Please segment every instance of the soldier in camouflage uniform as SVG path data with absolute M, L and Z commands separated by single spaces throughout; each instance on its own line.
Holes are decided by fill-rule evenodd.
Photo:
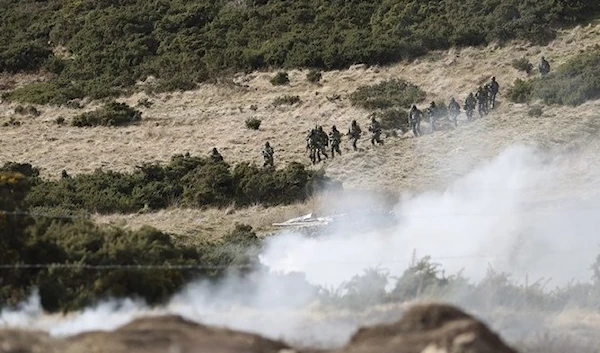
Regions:
M 433 100 L 430 104 L 430 105 L 427 110 L 427 111 L 430 121 L 432 133 L 436 131 L 435 123 L 438 117 L 437 116 L 437 109 L 436 105 L 434 101 Z
M 476 107 L 477 103 L 477 101 L 473 93 L 470 93 L 468 97 L 465 99 L 464 108 L 465 112 L 466 110 L 467 120 L 471 122 L 473 115 L 473 113 Z
M 538 66 L 538 69 L 542 77 L 546 75 L 550 72 L 550 65 L 548 61 L 546 60 L 544 56 L 542 56 L 540 62 Z
M 341 134 L 337 129 L 335 125 L 332 125 L 332 130 L 329 135 L 329 139 L 331 147 L 332 160 L 334 158 L 336 151 L 340 156 L 341 154 L 340 146 L 341 142 Z
M 306 139 L 307 141 L 307 148 L 309 151 L 309 155 L 310 159 L 313 164 L 317 164 L 317 158 L 319 163 L 321 160 L 319 149 L 319 133 L 317 128 L 316 127 L 312 129 L 311 129 Z
M 348 134 L 349 138 L 352 143 L 352 148 L 353 146 L 354 151 L 358 151 L 357 144 L 358 139 L 361 137 L 362 131 L 356 120 L 352 120 L 351 126 L 348 132 Z
M 487 92 L 484 88 L 480 86 L 477 93 L 476 92 L 476 97 L 478 104 L 478 108 L 479 116 L 482 117 L 487 114 L 487 100 L 488 102 Z
M 457 118 L 460 113 L 460 106 L 453 97 L 452 97 L 450 102 L 448 106 L 448 111 L 451 119 L 454 124 L 455 127 L 457 127 Z
M 224 160 L 222 156 L 218 151 L 217 148 L 213 148 L 210 155 L 211 160 L 215 162 L 221 162 Z
M 371 142 L 373 146 L 376 143 L 383 146 L 384 142 L 380 139 L 381 133 L 381 126 L 379 122 L 374 118 L 376 117 L 371 117 L 371 122 L 368 129 L 371 133 Z
M 274 167 L 274 151 L 269 142 L 266 142 L 264 147 L 262 151 L 262 153 L 264 161 L 263 167 Z
M 499 85 L 497 82 L 495 77 L 492 77 L 490 84 L 489 82 L 490 93 L 490 97 L 489 99 L 491 108 L 494 109 L 495 107 L 496 97 L 499 91 Z
M 415 137 L 421 136 L 422 134 L 420 127 L 420 124 L 423 114 L 416 106 L 417 105 L 413 105 L 409 113 L 409 124 L 412 130 Z
M 327 148 L 329 145 L 329 139 L 327 133 L 324 131 L 322 126 L 319 126 L 317 131 L 318 133 L 318 150 L 319 154 L 321 154 L 327 159 L 328 159 Z

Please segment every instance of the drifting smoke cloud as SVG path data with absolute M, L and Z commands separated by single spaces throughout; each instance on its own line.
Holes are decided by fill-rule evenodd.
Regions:
M 531 203 L 541 194 L 549 194 L 565 185 L 555 183 L 562 167 L 538 154 L 531 148 L 517 146 L 507 149 L 494 160 L 484 164 L 451 185 L 443 192 L 432 192 L 414 196 L 406 194 L 394 209 L 398 224 L 390 228 L 363 232 L 347 227 L 334 228 L 333 233 L 317 238 L 308 238 L 292 232 L 285 232 L 269 239 L 261 260 L 270 270 L 288 276 L 274 276 L 266 272 L 257 272 L 246 278 L 232 276 L 216 284 L 204 282 L 192 283 L 162 308 L 151 309 L 135 301 L 108 302 L 66 318 L 44 317 L 35 298 L 18 312 L 0 312 L 0 325 L 3 321 L 9 326 L 32 327 L 45 330 L 57 335 L 73 334 L 94 329 L 113 329 L 139 316 L 173 313 L 201 323 L 224 326 L 297 342 L 317 342 L 328 345 L 338 345 L 345 342 L 360 322 L 351 316 L 316 317 L 309 309 L 317 297 L 316 288 L 305 283 L 335 289 L 356 275 L 375 267 L 389 270 L 391 275 L 399 276 L 408 266 L 415 250 L 419 256 L 429 255 L 449 273 L 461 272 L 475 282 L 482 279 L 489 267 L 512 274 L 516 278 L 552 278 L 555 285 L 562 285 L 571 280 L 589 281 L 592 274 L 589 269 L 598 252 L 596 231 L 600 225 L 600 218 L 596 216 L 600 203 L 599 198 L 547 206 Z M 368 208 L 378 206 L 374 199 L 363 198 L 360 202 Z
M 553 209 L 532 203 L 536 193 L 552 193 L 557 186 L 554 181 L 560 171 L 556 164 L 544 160 L 530 148 L 518 146 L 508 149 L 492 161 L 484 164 L 449 187 L 443 192 L 430 192 L 412 197 L 406 194 L 394 210 L 399 224 L 391 230 L 357 233 L 347 230 L 321 238 L 307 239 L 291 232 L 273 239 L 262 257 L 263 262 L 275 270 L 286 272 L 295 271 L 305 273 L 310 283 L 336 287 L 367 268 L 381 267 L 390 270 L 392 275 L 399 276 L 410 262 L 414 250 L 420 256 L 429 255 L 449 273 L 456 273 L 462 270 L 464 275 L 477 282 L 484 277 L 488 268 L 512 274 L 516 278 L 552 277 L 555 284 L 562 285 L 572 280 L 587 281 L 591 278 L 590 266 L 598 252 L 596 231 L 600 222 L 594 215 L 600 205 L 599 199 L 572 203 L 566 210 L 564 202 Z

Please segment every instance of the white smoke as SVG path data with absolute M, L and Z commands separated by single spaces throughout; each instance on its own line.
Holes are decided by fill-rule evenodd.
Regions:
M 493 160 L 483 164 L 465 176 L 455 181 L 444 192 L 431 192 L 419 195 L 404 195 L 394 210 L 398 222 L 394 227 L 367 231 L 340 226 L 322 237 L 310 238 L 289 231 L 270 238 L 260 259 L 272 272 L 288 276 L 276 275 L 262 271 L 245 278 L 233 276 L 217 283 L 199 282 L 190 284 L 163 307 L 153 309 L 137 301 L 110 301 L 66 317 L 48 316 L 43 313 L 35 296 L 18 311 L 0 311 L 0 325 L 41 329 L 56 335 L 69 335 L 91 330 L 111 330 L 140 316 L 172 313 L 202 323 L 259 333 L 272 338 L 330 346 L 343 344 L 362 321 L 354 315 L 323 313 L 313 310 L 318 293 L 308 283 L 326 288 L 337 288 L 354 276 L 370 268 L 386 269 L 393 276 L 399 276 L 409 265 L 415 252 L 420 256 L 430 255 L 449 274 L 461 271 L 474 282 L 482 279 L 489 267 L 512 274 L 516 279 L 550 277 L 555 285 L 562 285 L 571 280 L 589 281 L 592 275 L 590 267 L 599 251 L 597 246 L 600 217 L 596 217 L 600 199 L 579 200 L 541 205 L 534 202 L 566 186 L 557 182 L 563 166 L 528 147 L 517 146 L 508 149 Z M 377 200 L 363 197 L 361 202 L 371 208 L 377 207 Z
M 516 146 L 506 150 L 494 160 L 484 164 L 469 174 L 455 182 L 443 192 L 430 192 L 412 197 L 407 194 L 395 209 L 399 222 L 396 228 L 367 233 L 337 232 L 322 238 L 307 239 L 297 234 L 286 233 L 273 239 L 262 257 L 263 262 L 275 270 L 284 272 L 295 271 L 305 273 L 310 283 L 336 287 L 366 269 L 376 267 L 388 269 L 391 275 L 399 276 L 410 262 L 414 251 L 421 256 L 429 255 L 448 272 L 456 273 L 462 270 L 464 275 L 475 281 L 482 279 L 489 268 L 509 273 L 518 279 L 541 277 L 552 277 L 555 284 L 562 285 L 572 280 L 587 281 L 591 278 L 590 266 L 598 252 L 596 230 L 600 224 L 600 220 L 593 216 L 593 201 L 574 203 L 565 209 L 566 203 L 554 204 L 552 208 L 535 204 L 535 199 L 541 194 L 552 194 L 556 187 L 555 176 L 560 172 L 556 164 L 546 161 L 531 148 Z M 556 259 L 570 259 L 563 263 Z

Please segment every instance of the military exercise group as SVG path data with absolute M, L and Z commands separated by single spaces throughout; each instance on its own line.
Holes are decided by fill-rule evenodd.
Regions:
M 306 139 L 306 150 L 312 163 L 316 164 L 325 159 L 334 158 L 336 153 L 341 156 L 341 150 L 342 134 L 334 124 L 328 135 L 321 126 L 316 126 L 308 132 Z M 470 93 L 465 100 L 463 108 L 468 122 L 472 120 L 476 108 L 480 118 L 487 116 L 490 110 L 495 108 L 497 95 L 500 87 L 494 76 L 490 82 L 478 88 L 476 93 Z M 431 128 L 431 132 L 436 132 L 436 123 L 444 119 L 449 119 L 454 126 L 458 127 L 458 117 L 461 111 L 459 103 L 452 97 L 446 109 L 441 109 L 432 101 L 426 111 Z M 426 115 L 413 104 L 408 115 L 408 124 L 415 137 L 422 136 L 421 122 Z M 383 145 L 385 141 L 381 140 L 382 128 L 380 122 L 373 116 L 367 130 L 370 132 L 370 141 L 372 145 Z M 353 120 L 348 131 L 347 135 L 354 151 L 358 151 L 357 143 L 362 134 L 362 130 L 357 121 Z M 262 151 L 265 167 L 274 167 L 274 150 L 267 141 Z M 547 60 L 542 55 L 538 68 L 539 72 L 543 77 L 550 72 L 550 66 Z M 217 149 L 213 148 L 211 158 L 216 161 L 224 160 Z

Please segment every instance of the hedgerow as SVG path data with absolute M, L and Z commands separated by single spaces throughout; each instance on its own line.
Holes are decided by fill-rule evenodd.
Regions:
M 543 43 L 555 37 L 555 28 L 581 20 L 598 10 L 598 2 L 588 0 L 571 2 L 567 1 L 544 0 L 531 3 L 505 0 L 432 1 L 418 0 L 359 0 L 343 1 L 305 0 L 284 3 L 275 0 L 259 1 L 163 1 L 109 1 L 77 2 L 24 0 L 3 2 L 0 6 L 3 16 L 0 26 L 0 72 L 34 71 L 44 67 L 53 77 L 48 83 L 35 85 L 36 95 L 31 88 L 23 87 L 7 98 L 35 103 L 45 100 L 54 104 L 62 104 L 71 99 L 87 96 L 98 98 L 117 95 L 123 91 L 132 89 L 137 81 L 151 75 L 159 79 L 157 90 L 191 89 L 212 76 L 234 71 L 245 71 L 275 67 L 282 68 L 305 67 L 317 69 L 340 69 L 356 63 L 385 64 L 422 55 L 431 50 L 458 46 L 481 45 L 497 40 L 504 41 L 516 38 Z M 56 46 L 65 47 L 70 55 L 55 57 L 52 50 Z
M 30 207 L 58 207 L 72 211 L 83 210 L 105 214 L 118 212 L 123 213 L 135 212 L 144 209 L 161 209 L 176 205 L 185 205 L 191 207 L 226 206 L 234 203 L 239 206 L 256 204 L 273 205 L 287 204 L 304 200 L 318 190 L 327 186 L 336 186 L 324 174 L 306 169 L 300 163 L 291 163 L 281 169 L 264 169 L 248 163 L 242 163 L 233 167 L 224 162 L 214 162 L 209 158 L 195 157 L 188 155 L 175 155 L 167 165 L 151 164 L 142 164 L 132 174 L 98 170 L 89 174 L 81 174 L 58 180 L 41 180 L 38 170 L 28 165 L 6 164 L 0 171 L 26 171 L 33 187 L 25 200 Z

